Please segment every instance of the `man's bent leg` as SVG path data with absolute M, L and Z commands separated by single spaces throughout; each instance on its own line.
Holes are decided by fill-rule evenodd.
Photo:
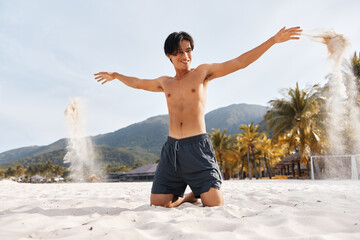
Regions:
M 187 194 L 183 197 L 174 197 L 174 195 L 172 194 L 151 194 L 150 199 L 150 205 L 166 207 L 169 208 L 176 207 L 185 202 L 188 202 L 193 203 L 197 201 L 197 199 L 195 198 L 193 193 L 192 192 Z
M 173 194 L 151 194 L 150 199 L 150 205 L 153 206 L 151 205 L 157 206 L 168 207 L 170 208 L 172 204 L 174 196 Z
M 211 187 L 208 192 L 207 192 L 200 194 L 201 198 L 201 200 L 204 206 L 212 207 L 215 206 L 222 206 L 224 203 L 222 192 L 221 190 Z

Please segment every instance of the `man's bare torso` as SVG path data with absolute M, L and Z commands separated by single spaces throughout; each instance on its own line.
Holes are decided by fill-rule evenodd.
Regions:
M 204 71 L 201 70 L 201 66 L 197 68 L 192 69 L 184 76 L 180 79 L 172 77 L 164 78 L 161 84 L 166 97 L 169 115 L 169 136 L 178 139 L 193 136 L 204 133 L 206 133 L 205 120 L 204 118 L 206 101 L 206 91 L 208 82 L 204 80 L 206 76 Z

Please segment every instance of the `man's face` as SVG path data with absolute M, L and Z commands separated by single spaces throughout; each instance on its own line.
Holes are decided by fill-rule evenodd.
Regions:
M 179 49 L 173 54 L 168 56 L 171 60 L 176 70 L 177 69 L 184 69 L 189 70 L 192 59 L 192 49 L 189 41 L 187 40 L 182 40 L 179 45 Z

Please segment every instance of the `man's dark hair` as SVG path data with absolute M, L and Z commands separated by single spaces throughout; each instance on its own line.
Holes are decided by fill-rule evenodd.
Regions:
M 165 41 L 164 48 L 165 53 L 166 55 L 168 54 L 172 55 L 176 54 L 179 48 L 180 42 L 183 40 L 188 40 L 190 43 L 192 51 L 194 48 L 194 42 L 192 38 L 188 33 L 182 31 L 180 32 L 174 32 L 169 35 Z

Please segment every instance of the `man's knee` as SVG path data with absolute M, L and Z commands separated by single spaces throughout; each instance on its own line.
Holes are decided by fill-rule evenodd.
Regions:
M 224 204 L 224 202 L 222 192 L 221 190 L 214 188 L 211 187 L 208 192 L 201 194 L 201 200 L 204 206 L 211 207 L 219 206 L 223 206 Z
M 203 200 L 203 206 L 207 207 L 211 207 L 222 206 L 224 205 L 224 201 L 221 199 L 214 199 L 210 201 L 206 201 L 204 202 Z
M 223 206 L 224 204 L 223 198 L 222 195 L 220 196 L 215 196 L 211 198 L 208 198 L 205 200 L 202 199 L 203 206 L 210 207 Z
M 172 194 L 151 194 L 150 199 L 150 206 L 159 206 L 168 208 L 172 208 L 172 201 L 174 197 Z
M 151 201 L 150 206 L 156 206 L 168 208 L 172 208 L 173 207 L 171 203 L 164 203 L 166 204 L 162 203 L 152 203 Z

